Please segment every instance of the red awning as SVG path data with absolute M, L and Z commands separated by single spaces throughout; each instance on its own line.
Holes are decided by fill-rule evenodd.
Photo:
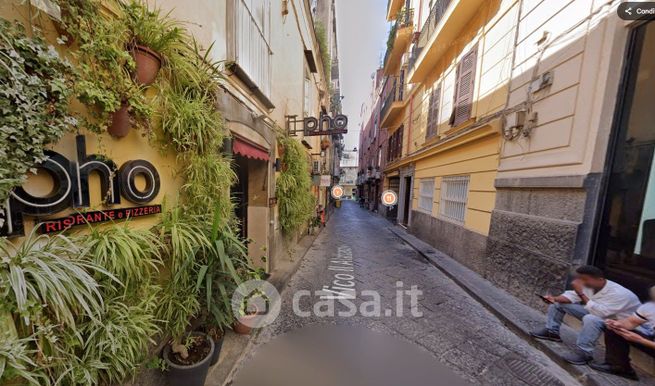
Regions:
M 233 142 L 232 149 L 234 154 L 238 154 L 248 158 L 261 160 L 265 161 L 269 161 L 269 156 L 268 151 L 264 148 L 240 138 L 234 137 Z

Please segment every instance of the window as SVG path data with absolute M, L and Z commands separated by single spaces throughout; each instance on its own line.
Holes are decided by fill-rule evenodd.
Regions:
M 304 83 L 304 97 L 303 106 L 304 116 L 307 117 L 311 116 L 311 82 L 309 78 L 305 76 Z
M 405 127 L 402 126 L 392 134 L 389 138 L 388 146 L 387 151 L 387 161 L 391 162 L 401 157 L 402 153 L 403 133 Z
M 431 213 L 432 209 L 433 202 L 434 186 L 434 178 L 428 179 L 421 179 L 419 185 L 419 191 L 418 208 L 422 211 L 426 212 Z
M 318 160 L 313 160 L 312 163 L 312 174 L 319 174 L 319 168 L 320 164 Z
M 466 121 L 471 118 L 474 92 L 475 73 L 477 61 L 477 46 L 464 56 L 458 65 L 457 70 L 457 75 L 455 89 L 455 96 L 453 114 L 451 118 L 451 122 L 452 126 L 456 126 Z
M 270 99 L 271 95 L 271 58 L 272 52 L 269 45 L 270 37 L 270 0 L 232 0 L 228 3 L 230 13 L 234 17 L 228 17 L 229 31 L 232 31 L 228 47 L 230 59 L 234 61 L 237 66 L 237 75 L 243 78 L 244 82 L 251 88 L 260 92 L 265 98 Z
M 428 120 L 426 138 L 429 138 L 437 134 L 439 110 L 440 101 L 441 93 L 441 85 L 433 87 L 432 91 L 429 98 L 429 105 Z
M 441 191 L 440 214 L 447 218 L 458 222 L 463 223 L 465 219 L 468 192 L 470 176 L 449 176 L 442 178 Z

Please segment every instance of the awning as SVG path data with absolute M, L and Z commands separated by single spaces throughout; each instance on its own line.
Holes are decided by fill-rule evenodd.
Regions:
M 264 148 L 260 146 L 235 136 L 233 140 L 232 150 L 234 154 L 238 154 L 248 158 L 261 160 L 265 161 L 269 161 L 269 155 L 268 151 Z

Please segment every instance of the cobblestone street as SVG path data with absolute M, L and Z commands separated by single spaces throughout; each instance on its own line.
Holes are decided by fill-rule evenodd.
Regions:
M 370 330 L 398 337 L 430 353 L 433 357 L 472 384 L 497 385 L 569 385 L 577 383 L 572 377 L 543 354 L 512 333 L 493 315 L 452 281 L 389 231 L 391 224 L 350 202 L 346 202 L 333 216 L 306 255 L 299 269 L 283 292 L 282 311 L 275 322 L 261 331 L 249 353 L 239 367 L 248 366 L 249 359 L 256 358 L 263 345 L 288 332 L 312 325 L 327 324 L 362 326 Z M 347 250 L 352 251 L 353 273 L 357 294 L 356 304 L 362 303 L 361 291 L 374 290 L 381 295 L 383 316 L 369 317 L 359 315 L 352 317 L 318 317 L 312 312 L 311 316 L 303 317 L 294 314 L 292 302 L 294 294 L 301 290 L 312 291 L 313 296 L 303 298 L 299 308 L 310 311 L 320 297 L 314 292 L 332 284 L 337 271 L 330 270 L 331 261 Z M 406 290 L 415 285 L 424 293 L 418 299 L 420 318 L 411 314 L 409 301 L 404 301 L 402 317 L 396 313 L 396 293 L 398 280 Z M 238 371 L 235 384 L 239 384 Z

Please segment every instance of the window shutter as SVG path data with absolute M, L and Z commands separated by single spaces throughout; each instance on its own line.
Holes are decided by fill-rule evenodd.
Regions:
M 438 121 L 439 110 L 441 91 L 441 85 L 434 87 L 431 93 L 429 101 L 428 129 L 427 130 L 426 137 L 431 137 L 437 133 Z
M 456 126 L 466 121 L 471 118 L 474 89 L 475 73 L 477 61 L 477 45 L 472 50 L 463 57 L 458 66 L 457 71 L 457 76 L 455 100 L 455 105 L 453 113 L 453 126 Z

